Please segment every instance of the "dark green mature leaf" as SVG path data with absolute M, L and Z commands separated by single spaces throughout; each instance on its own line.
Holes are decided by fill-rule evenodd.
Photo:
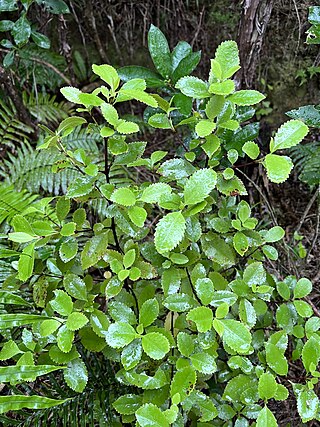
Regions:
M 150 54 L 152 58 L 154 64 L 159 73 L 166 79 L 171 75 L 172 66 L 171 61 L 171 56 L 169 47 L 166 38 L 159 28 L 158 28 L 153 25 L 152 24 L 148 33 L 148 45 Z
M 286 113 L 290 118 L 295 119 L 299 119 L 303 121 L 307 126 L 313 127 L 320 128 L 320 106 L 310 105 L 306 105 L 308 106 L 303 106 L 295 110 L 292 110 Z

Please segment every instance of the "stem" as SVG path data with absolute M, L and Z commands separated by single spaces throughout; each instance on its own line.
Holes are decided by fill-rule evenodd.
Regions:
M 188 268 L 186 268 L 186 271 L 188 279 L 194 295 L 199 303 L 200 303 L 201 306 L 202 304 L 202 303 L 198 296 L 197 295 L 197 294 L 191 280 L 190 274 L 188 270 Z

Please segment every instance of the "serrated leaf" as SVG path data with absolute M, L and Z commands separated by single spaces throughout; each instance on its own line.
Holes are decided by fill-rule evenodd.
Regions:
M 88 319 L 83 313 L 77 312 L 73 312 L 68 316 L 66 324 L 67 328 L 73 331 L 79 330 L 80 329 L 85 325 L 87 324 L 88 320 Z
M 216 128 L 216 124 L 212 121 L 210 120 L 202 120 L 198 122 L 195 128 L 196 131 L 199 137 L 204 137 L 210 135 L 215 128 Z
M 274 377 L 271 373 L 263 373 L 259 378 L 259 382 L 258 387 L 259 395 L 261 399 L 270 399 L 274 397 L 277 390 L 277 384 Z
M 277 132 L 274 138 L 270 143 L 270 150 L 272 154 L 277 150 L 283 149 L 290 148 L 300 143 L 304 138 L 307 134 L 309 130 L 307 126 L 303 122 L 299 120 L 290 120 L 282 125 Z
M 177 345 L 180 352 L 183 356 L 189 357 L 193 351 L 195 346 L 195 344 L 194 340 L 191 335 L 185 332 L 179 332 L 177 336 Z
M 276 345 L 269 342 L 265 344 L 266 352 L 266 360 L 269 367 L 275 372 L 279 375 L 287 375 L 288 369 L 288 364 L 286 359 L 283 353 Z
M 66 263 L 70 261 L 77 255 L 78 249 L 78 244 L 77 239 L 73 237 L 70 237 L 63 241 L 59 249 L 59 255 L 62 261 Z
M 260 153 L 260 149 L 258 145 L 255 142 L 251 141 L 247 141 L 242 147 L 243 152 L 248 155 L 248 157 L 254 160 L 257 159 Z
M 150 403 L 147 403 L 140 407 L 136 412 L 136 417 L 138 422 L 141 427 L 169 427 L 169 423 L 161 410 L 156 406 Z
M 297 406 L 299 414 L 303 422 L 304 423 L 305 423 L 315 418 L 317 414 L 319 406 L 319 399 L 314 390 L 304 390 L 297 394 Z
M 10 341 L 5 342 L 0 352 L 0 359 L 1 361 L 10 359 L 14 356 L 20 353 L 23 353 L 19 348 L 16 343 L 12 340 L 8 340 Z
M 156 298 L 151 298 L 153 299 L 146 300 L 142 305 L 140 309 L 139 316 L 139 323 L 143 324 L 144 328 L 150 325 L 154 322 L 157 317 L 159 313 L 159 306 L 158 302 Z
M 214 323 L 214 327 L 219 329 L 220 325 L 222 325 L 222 333 L 223 341 L 231 348 L 235 351 L 241 354 L 245 354 L 249 351 L 251 344 L 252 337 L 247 327 L 240 322 L 232 319 L 225 319 L 219 320 L 215 319 Z
M 54 292 L 55 298 L 52 300 L 50 302 L 51 307 L 62 316 L 67 316 L 72 312 L 73 308 L 73 303 L 71 297 L 65 292 L 61 290 L 55 290 Z
M 48 319 L 41 322 L 40 329 L 40 334 L 42 337 L 46 337 L 50 335 L 56 331 L 59 327 L 61 324 L 61 322 L 57 320 L 53 319 Z
M 207 307 L 196 307 L 189 312 L 186 317 L 188 321 L 193 321 L 196 325 L 198 331 L 201 332 L 205 332 L 209 331 L 212 327 L 213 315 L 213 313 L 211 309 Z
M 210 304 L 214 297 L 214 286 L 212 281 L 208 278 L 200 278 L 196 280 L 195 286 L 195 290 L 202 303 L 202 304 L 206 305 Z
M 126 323 L 121 322 L 117 322 L 110 325 L 106 335 L 106 340 L 109 346 L 115 348 L 120 348 L 125 346 L 129 344 L 136 338 L 136 333 L 132 326 Z
M 267 171 L 267 175 L 270 181 L 276 183 L 281 183 L 287 180 L 293 167 L 293 164 L 291 158 L 286 156 L 281 156 L 272 154 L 268 154 L 265 158 L 263 163 Z
M 70 330 L 65 326 L 67 325 L 64 325 L 60 327 L 60 328 L 57 335 L 57 344 L 60 350 L 65 353 L 69 353 L 72 347 L 74 338 L 74 332 Z
M 224 79 L 231 77 L 239 68 L 240 63 L 238 47 L 236 42 L 230 40 L 224 42 L 219 45 L 216 51 L 215 58 L 219 65 L 221 70 L 221 78 Z
M 123 188 L 119 188 L 113 192 L 110 199 L 115 203 L 125 206 L 133 206 L 136 202 L 136 198 L 132 190 L 128 188 L 124 187 Z
M 153 127 L 155 128 L 162 129 L 170 129 L 173 127 L 172 126 L 168 117 L 167 114 L 162 113 L 158 113 L 153 115 L 148 119 L 148 124 Z
M 170 396 L 173 397 L 176 393 L 180 393 L 180 400 L 183 401 L 194 387 L 197 380 L 197 376 L 195 370 L 191 367 L 188 366 L 176 372 L 172 380 L 171 385 Z
M 159 221 L 156 228 L 154 241 L 156 249 L 160 253 L 168 252 L 175 248 L 183 239 L 186 227 L 185 219 L 181 212 L 173 212 L 168 214 Z
M 128 415 L 133 414 L 141 407 L 143 402 L 142 397 L 143 396 L 132 394 L 126 394 L 122 396 L 121 396 L 113 403 L 113 407 L 115 408 L 117 412 L 124 415 Z
M 93 72 L 97 75 L 104 81 L 114 90 L 116 90 L 119 85 L 120 81 L 120 79 L 117 72 L 114 67 L 111 66 L 107 64 L 99 65 L 95 65 L 95 63 L 92 67 Z
M 190 359 L 194 368 L 198 371 L 206 375 L 210 375 L 214 373 L 217 369 L 217 366 L 215 360 L 213 356 L 207 353 L 203 352 L 199 353 L 196 353 L 192 355 L 191 355 Z
M 164 306 L 167 308 L 171 311 L 178 312 L 182 312 L 187 311 L 194 307 L 195 303 L 195 301 L 191 296 L 181 293 L 183 294 L 173 294 L 168 296 L 163 302 Z
M 264 236 L 264 240 L 269 243 L 277 242 L 283 238 L 285 234 L 285 232 L 282 227 L 278 226 L 274 226 L 276 227 L 273 227 L 266 232 Z
M 259 92 L 254 90 L 240 90 L 228 97 L 228 99 L 237 105 L 242 106 L 248 106 L 256 104 L 260 102 L 264 99 L 265 99 L 265 96 Z
M 314 364 L 317 368 L 320 358 L 320 346 L 319 342 L 315 336 L 311 336 L 308 340 L 304 345 L 302 351 L 302 361 L 305 368 L 307 372 L 311 372 L 310 366 L 313 366 L 310 364 Z
M 197 99 L 201 99 L 203 98 L 210 97 L 211 95 L 208 90 L 208 84 L 202 80 L 196 77 L 190 76 L 186 77 L 183 77 L 179 79 L 175 86 L 178 90 L 179 88 L 183 94 L 189 97 Z
M 121 355 L 121 362 L 125 370 L 130 370 L 137 366 L 141 359 L 143 353 L 142 348 L 141 339 L 135 339 L 122 350 Z
M 160 333 L 156 332 L 150 332 L 142 337 L 142 345 L 143 349 L 148 356 L 153 359 L 158 360 L 162 359 L 169 351 L 170 347 L 168 339 Z
M 87 301 L 87 290 L 86 285 L 82 278 L 75 274 L 71 273 L 65 276 L 63 280 L 63 285 L 68 294 L 75 298 L 80 300 Z
M 199 203 L 203 201 L 210 193 L 214 188 L 216 184 L 217 180 L 217 176 L 216 172 L 210 169 L 200 169 L 194 173 L 187 181 L 184 188 L 184 197 L 186 205 L 191 205 Z
M 86 269 L 96 264 L 102 257 L 106 253 L 108 246 L 108 233 L 102 233 L 92 237 L 92 238 L 87 241 L 85 245 L 81 254 L 81 259 L 82 269 Z
M 278 424 L 273 414 L 268 408 L 266 405 L 260 412 L 257 418 L 257 422 L 256 427 L 278 427 Z
M 67 87 L 61 88 L 60 91 L 65 98 L 69 101 L 74 103 L 79 104 L 81 103 L 79 97 L 79 96 L 82 92 L 78 89 L 74 87 L 69 86 Z
M 86 386 L 88 379 L 87 369 L 83 361 L 78 358 L 73 360 L 68 363 L 67 367 L 64 371 L 64 378 L 68 386 L 73 390 L 78 393 L 82 393 Z
M 259 285 L 263 284 L 266 280 L 266 272 L 261 262 L 255 262 L 247 266 L 243 274 L 243 278 L 247 285 L 251 287 L 254 285 Z
M 235 84 L 234 81 L 230 80 L 224 80 L 226 81 L 219 82 L 215 82 L 211 84 L 209 88 L 209 92 L 213 94 L 225 96 L 230 94 L 234 92 L 235 88 Z

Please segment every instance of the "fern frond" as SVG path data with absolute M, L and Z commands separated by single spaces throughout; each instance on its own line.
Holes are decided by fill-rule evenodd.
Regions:
M 2 100 L 0 98 L 0 145 L 5 145 L 9 146 L 13 148 L 18 143 L 29 139 L 29 135 L 33 132 L 33 129 L 22 122 L 17 118 L 17 111 L 14 105 L 10 99 L 8 99 L 7 104 Z
M 311 186 L 315 185 L 319 185 L 320 181 L 320 142 L 312 142 L 305 144 L 296 146 L 291 149 L 290 152 L 296 167 L 299 175 L 299 179 L 303 182 Z
M 33 195 L 24 190 L 17 192 L 13 185 L 7 185 L 4 183 L 0 183 L 0 224 L 6 221 L 10 222 L 14 215 L 22 213 L 37 199 L 38 195 Z
M 63 120 L 69 116 L 73 114 L 73 109 L 68 102 L 62 101 L 60 102 L 56 101 L 56 96 L 45 93 L 44 94 L 40 93 L 36 95 L 32 93 L 30 95 L 25 92 L 23 94 L 23 100 L 24 104 L 29 111 L 32 116 L 40 123 L 48 125 L 49 124 L 56 126 Z

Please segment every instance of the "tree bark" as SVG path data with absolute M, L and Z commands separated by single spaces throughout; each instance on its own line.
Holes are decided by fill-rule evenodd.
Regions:
M 273 8 L 273 0 L 244 0 L 238 35 L 238 42 L 240 53 L 241 69 L 237 74 L 236 82 L 238 87 L 251 88 L 255 80 L 257 67 L 264 38 Z

